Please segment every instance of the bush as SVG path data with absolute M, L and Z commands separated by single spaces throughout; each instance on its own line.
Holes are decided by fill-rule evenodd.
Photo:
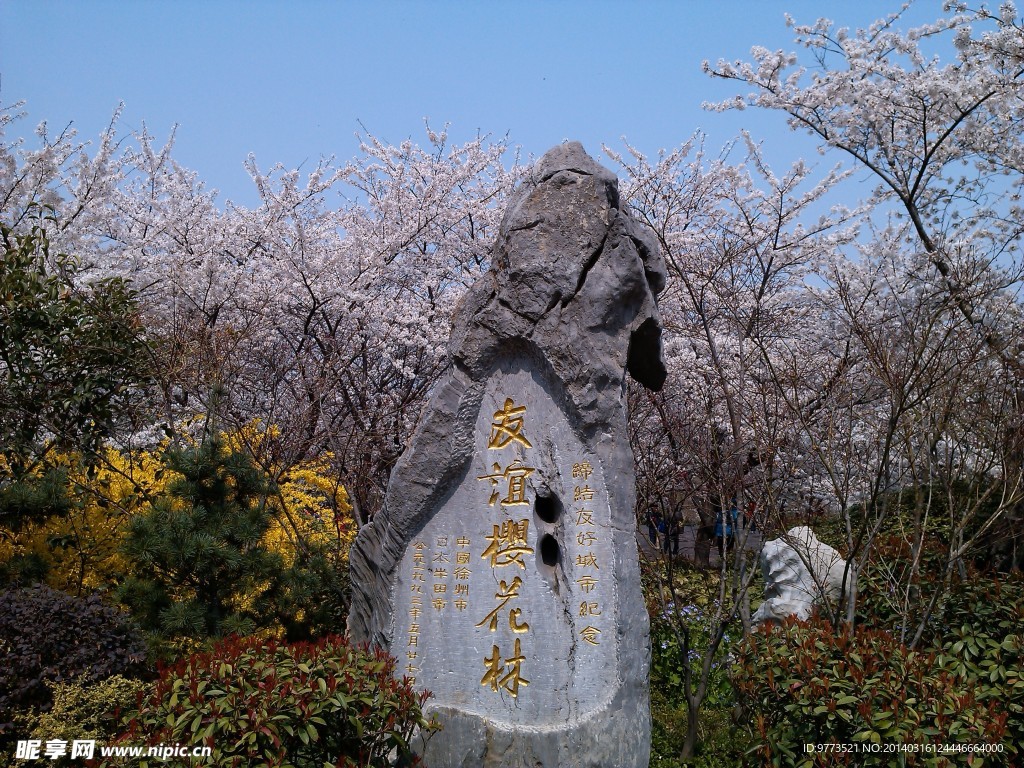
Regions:
M 118 589 L 118 595 L 145 629 L 169 636 L 213 637 L 234 634 L 248 634 L 273 622 L 265 613 L 284 566 L 282 556 L 267 549 L 261 541 L 273 521 L 267 499 L 272 487 L 269 479 L 244 452 L 227 450 L 218 439 L 209 438 L 198 446 L 167 449 L 166 464 L 175 476 L 164 493 L 156 499 L 149 510 L 131 519 L 123 549 L 132 566 L 132 573 Z
M 41 584 L 34 587 L 9 590 L 0 594 L 0 754 L 13 753 L 15 739 L 26 732 L 37 715 L 49 711 L 53 703 L 52 684 L 77 681 L 83 684 L 99 681 L 118 673 L 129 675 L 142 673 L 145 654 L 141 636 L 122 613 L 104 604 L 98 595 L 78 599 Z
M 744 755 L 754 742 L 746 727 L 733 724 L 730 710 L 725 708 L 706 708 L 702 710 L 698 732 L 698 741 L 693 758 L 684 763 L 680 757 L 687 729 L 687 713 L 685 705 L 669 699 L 664 692 L 652 679 L 651 696 L 652 736 L 650 768 L 684 768 L 730 768 L 750 764 Z
M 63 468 L 49 467 L 33 475 L 26 475 L 16 478 L 10 475 L 10 463 L 4 453 L 0 452 L 0 525 L 13 532 L 20 532 L 26 522 L 65 515 L 70 511 L 72 504 L 67 493 L 67 473 Z
M 929 619 L 919 646 L 925 651 L 937 653 L 936 663 L 963 680 L 972 688 L 979 701 L 994 704 L 1008 714 L 1006 746 L 1007 754 L 1021 756 L 1024 743 L 1024 642 L 1024 579 L 1019 575 L 1002 575 L 998 579 L 972 572 L 967 578 L 947 588 L 933 582 L 927 586 L 929 590 L 944 589 L 949 592 Z M 875 568 L 871 567 L 862 577 L 862 600 L 857 613 L 865 624 L 876 628 L 895 625 L 899 618 L 886 599 L 884 583 Z
M 65 254 L 51 252 L 46 229 L 34 225 L 30 232 L 19 234 L 0 222 L 0 348 L 5 352 L 0 367 L 0 445 L 6 461 L 0 472 L 0 521 L 14 529 L 29 512 L 50 513 L 47 503 L 19 507 L 3 501 L 9 483 L 33 478 L 55 446 L 78 449 L 85 455 L 95 455 L 119 419 L 137 398 L 138 387 L 150 381 L 148 348 L 139 321 L 137 293 L 123 277 L 82 281 L 80 260 Z M 41 208 L 37 212 L 58 231 L 60 225 Z
M 44 743 L 49 740 L 62 740 L 70 744 L 76 740 L 94 740 L 101 744 L 112 742 L 120 733 L 120 716 L 125 712 L 134 711 L 139 694 L 147 687 L 144 682 L 115 675 L 97 683 L 90 684 L 77 680 L 73 682 L 51 684 L 53 702 L 51 710 L 36 718 L 30 737 Z M 50 764 L 57 765 L 75 765 L 78 761 L 65 756 Z
M 651 617 L 652 662 L 651 671 L 652 683 L 662 689 L 668 701 L 681 703 L 685 701 L 683 677 L 687 663 L 692 665 L 692 683 L 695 689 L 699 683 L 703 661 L 710 645 L 713 629 L 711 616 L 698 606 L 693 605 L 677 607 L 671 604 L 662 612 Z M 713 660 L 707 690 L 703 704 L 710 708 L 731 708 L 735 702 L 727 671 L 729 654 L 733 641 L 729 634 L 725 634 Z M 684 657 L 677 629 L 672 626 L 677 622 L 687 628 L 690 634 L 689 658 Z
M 102 602 L 98 595 L 76 598 L 41 585 L 30 588 L 11 590 L 0 593 L 0 733 L 11 730 L 10 723 L 19 710 L 33 708 L 41 712 L 49 710 L 53 700 L 48 684 L 78 680 L 84 683 L 102 680 L 118 673 L 129 675 L 142 673 L 145 648 L 140 635 L 123 614 Z
M 296 466 L 278 485 L 244 448 L 238 434 L 224 434 L 195 445 L 167 448 L 163 457 L 165 485 L 154 490 L 152 503 L 130 519 L 121 549 L 131 572 L 116 593 L 155 641 L 251 634 L 262 629 L 283 629 L 289 640 L 307 640 L 334 632 L 347 614 L 347 548 L 351 542 L 349 526 L 335 525 L 348 510 L 346 492 L 339 486 L 329 487 L 324 461 L 308 461 Z
M 344 626 L 348 608 L 349 578 L 347 564 L 347 552 L 341 552 L 335 543 L 326 544 L 314 541 L 307 544 L 305 551 L 297 553 L 291 566 L 281 574 L 277 597 L 277 617 L 288 641 L 312 640 L 336 632 L 339 626 Z
M 971 683 L 979 701 L 997 706 L 1008 715 L 1006 746 L 1009 755 L 1024 756 L 1024 580 L 1018 575 L 1001 581 L 979 578 L 959 585 L 934 623 L 935 635 L 931 641 L 939 651 L 938 661 L 942 666 Z
M 317 642 L 289 644 L 234 636 L 218 643 L 210 652 L 197 654 L 163 670 L 154 690 L 128 722 L 122 741 L 127 744 L 205 744 L 213 748 L 211 766 L 285 765 L 307 768 L 330 766 L 390 766 L 392 752 L 412 766 L 418 763 L 408 743 L 416 732 L 433 728 L 424 718 L 421 707 L 429 694 L 417 694 L 407 682 L 394 679 L 395 660 L 383 652 L 351 647 L 339 636 Z
M 752 711 L 754 724 L 763 743 L 756 749 L 764 764 L 776 766 L 809 765 L 801 746 L 806 743 L 901 743 L 906 744 L 1005 743 L 1007 716 L 997 702 L 984 698 L 969 679 L 943 667 L 937 654 L 910 651 L 885 631 L 858 629 L 854 634 L 836 633 L 826 621 L 816 618 L 807 623 L 790 619 L 780 627 L 764 627 L 739 646 L 733 682 L 743 706 Z M 872 754 L 834 754 L 834 764 L 887 765 L 894 756 L 880 752 Z M 951 766 L 963 761 L 959 758 L 909 753 L 905 755 L 907 765 Z M 994 756 L 996 760 L 1008 759 L 1007 753 Z

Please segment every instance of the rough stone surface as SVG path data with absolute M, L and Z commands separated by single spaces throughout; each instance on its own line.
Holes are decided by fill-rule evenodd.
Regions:
M 803 620 L 809 618 L 814 604 L 824 598 L 836 600 L 842 592 L 846 562 L 835 549 L 821 542 L 809 526 L 793 527 L 784 537 L 764 543 L 760 558 L 765 581 L 765 599 L 752 618 L 754 622 L 781 621 L 791 615 Z
M 625 373 L 657 390 L 665 379 L 656 296 L 665 286 L 664 264 L 653 235 L 621 209 L 615 176 L 591 159 L 577 142 L 549 150 L 510 201 L 493 250 L 491 270 L 469 291 L 456 313 L 451 340 L 453 367 L 434 391 L 421 424 L 393 472 L 382 511 L 360 533 L 350 555 L 354 599 L 349 620 L 350 636 L 388 648 L 417 686 L 435 693 L 428 706 L 446 726 L 422 748 L 431 768 L 497 766 L 502 768 L 648 766 L 650 744 L 648 620 L 641 593 L 635 534 L 633 462 L 626 429 Z

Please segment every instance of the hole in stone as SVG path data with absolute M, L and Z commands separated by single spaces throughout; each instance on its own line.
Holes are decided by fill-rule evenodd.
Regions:
M 541 559 L 544 564 L 552 567 L 558 564 L 560 557 L 560 548 L 555 538 L 549 534 L 544 534 L 540 541 L 540 549 Z
M 667 372 L 662 356 L 661 326 L 652 318 L 647 318 L 630 336 L 627 352 L 627 368 L 631 376 L 637 381 L 653 391 L 659 391 L 666 380 Z
M 549 496 L 537 495 L 535 502 L 535 511 L 538 517 L 543 521 L 549 524 L 554 524 L 559 517 L 562 511 L 562 505 L 558 497 L 553 495 Z

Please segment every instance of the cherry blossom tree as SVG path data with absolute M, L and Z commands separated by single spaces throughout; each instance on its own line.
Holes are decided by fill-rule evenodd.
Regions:
M 638 458 L 638 496 L 643 516 L 657 508 L 672 534 L 685 508 L 699 515 L 697 553 L 707 566 L 710 535 L 717 521 L 728 526 L 736 509 L 735 547 L 728 547 L 728 535 L 719 539 L 717 588 L 709 601 L 710 634 L 706 648 L 697 648 L 689 615 L 677 608 L 693 601 L 679 591 L 670 544 L 654 568 L 679 647 L 683 649 L 683 690 L 688 706 L 688 726 L 682 757 L 691 757 L 697 741 L 699 714 L 723 638 L 732 624 L 750 628 L 750 595 L 756 552 L 746 546 L 752 527 L 740 523 L 740 514 L 758 511 L 762 526 L 777 526 L 780 512 L 800 494 L 804 478 L 792 447 L 796 430 L 767 364 L 781 348 L 811 332 L 806 282 L 836 249 L 853 240 L 853 212 L 838 209 L 823 215 L 813 213 L 820 200 L 843 176 L 834 168 L 815 181 L 810 167 L 800 162 L 779 177 L 766 166 L 759 147 L 747 136 L 742 137 L 743 161 L 730 163 L 731 145 L 719 157 L 707 157 L 699 134 L 675 151 L 663 153 L 653 162 L 631 147 L 627 158 L 608 152 L 620 167 L 624 198 L 657 235 L 667 259 L 670 286 L 660 300 L 669 377 L 661 394 L 632 393 L 634 450 Z
M 934 494 L 944 493 L 952 531 L 941 580 L 944 587 L 952 571 L 963 567 L 963 556 L 1005 518 L 1020 514 L 1019 431 L 1024 356 L 1019 323 L 1021 287 L 1021 90 L 1024 73 L 1024 28 L 1013 5 L 1005 2 L 996 13 L 949 2 L 947 18 L 908 30 L 900 30 L 902 11 L 855 32 L 823 19 L 809 26 L 790 21 L 805 57 L 755 47 L 752 62 L 705 64 L 708 73 L 752 87 L 751 93 L 711 107 L 718 109 L 758 107 L 786 112 L 791 126 L 819 138 L 822 154 L 837 153 L 870 173 L 877 183 L 870 200 L 877 234 L 849 257 L 839 252 L 818 276 L 827 287 L 814 293 L 821 299 L 820 324 L 831 336 L 807 336 L 784 369 L 771 368 L 779 383 L 796 378 L 810 349 L 824 351 L 820 393 L 806 399 L 790 390 L 786 395 L 819 473 L 841 511 L 862 510 L 856 524 L 846 519 L 849 554 L 863 566 L 883 525 L 891 521 L 892 494 L 914 496 L 911 568 L 897 577 L 902 634 L 913 643 L 944 588 L 922 596 L 918 576 L 928 508 L 934 513 Z M 847 597 L 846 620 L 852 623 L 857 596 L 855 577 Z
M 754 64 L 721 62 L 709 72 L 754 86 L 754 92 L 717 108 L 756 106 L 784 110 L 794 126 L 820 137 L 823 153 L 836 151 L 872 172 L 880 183 L 858 212 L 832 211 L 821 217 L 830 191 L 846 182 L 837 168 L 824 172 L 802 197 L 794 192 L 813 172 L 800 162 L 785 177 L 775 177 L 751 142 L 743 164 L 705 161 L 698 141 L 651 163 L 637 153 L 621 164 L 630 202 L 660 236 L 673 279 L 662 301 L 671 371 L 664 396 L 638 401 L 634 433 L 640 460 L 640 498 L 664 510 L 688 503 L 712 517 L 733 501 L 750 501 L 782 518 L 785 511 L 831 510 L 843 519 L 851 563 L 834 621 L 854 622 L 859 578 L 887 526 L 903 523 L 899 510 L 909 510 L 907 564 L 885 574 L 901 637 L 913 646 L 970 553 L 1020 505 L 1020 265 L 1019 23 L 1008 5 L 997 14 L 956 7 L 950 17 L 906 33 L 898 30 L 899 13 L 853 34 L 824 21 L 794 29 L 814 64 L 805 70 L 794 55 L 754 48 Z M 722 553 L 718 627 L 744 615 L 744 566 L 738 549 Z M 924 576 L 923 560 L 936 554 L 930 521 L 938 516 L 950 527 L 941 547 L 938 584 Z M 685 677 L 691 719 L 700 703 L 711 653 Z M 957 62 L 947 66 L 924 51 L 948 40 Z M 847 226 L 860 217 L 862 234 Z
M 310 456 L 332 451 L 360 521 L 373 515 L 390 470 L 416 421 L 425 394 L 447 362 L 446 343 L 451 314 L 461 292 L 485 266 L 505 198 L 521 172 L 505 141 L 490 142 L 485 136 L 458 146 L 450 145 L 446 131 L 428 129 L 426 150 L 408 141 L 394 147 L 371 135 L 363 137 L 360 156 L 341 166 L 325 158 L 306 174 L 276 166 L 264 171 L 251 156 L 246 164 L 262 202 L 253 209 L 218 203 L 217 193 L 173 160 L 173 134 L 162 146 L 146 131 L 119 137 L 116 113 L 95 146 L 79 140 L 70 128 L 53 137 L 45 124 L 37 129 L 38 149 L 17 141 L 0 145 L 0 199 L 15 231 L 28 227 L 32 203 L 50 205 L 60 229 L 52 236 L 57 247 L 81 255 L 87 277 L 117 276 L 131 279 L 143 302 L 146 323 L 159 350 L 163 421 L 172 425 L 215 404 L 225 428 L 261 421 L 269 431 L 260 442 L 268 467 L 286 468 Z M 0 130 L 19 117 L 20 104 L 0 113 Z
M 924 253 L 907 252 L 901 228 L 880 232 L 848 259 L 836 258 L 827 287 L 817 292 L 822 323 L 831 327 L 830 337 L 819 337 L 819 359 L 832 361 L 823 371 L 826 384 L 810 397 L 784 385 L 809 349 L 792 349 L 783 368 L 772 367 L 807 451 L 845 524 L 846 552 L 854 564 L 853 575 L 866 571 L 869 561 L 881 567 L 884 584 L 875 591 L 885 595 L 900 639 L 912 646 L 920 639 L 932 614 L 943 604 L 954 576 L 964 577 L 968 558 L 983 558 L 984 548 L 1019 510 L 1022 499 L 1019 382 L 1016 371 L 962 313 L 957 301 L 948 294 L 943 275 Z M 1021 303 L 1005 286 L 991 286 L 987 295 L 979 290 L 982 280 L 975 280 L 973 305 L 992 319 L 993 327 L 1008 335 L 1021 333 Z M 855 576 L 844 607 L 836 606 L 834 620 L 853 624 L 859 584 Z M 885 540 L 903 542 L 906 550 L 880 558 L 875 551 Z
M 338 170 L 333 181 L 347 196 L 340 209 L 325 208 L 322 190 L 296 187 L 294 172 L 272 180 L 251 166 L 265 205 L 249 217 L 265 223 L 260 268 L 266 270 L 264 283 L 277 293 L 266 296 L 267 358 L 276 374 L 262 379 L 269 388 L 263 392 L 264 407 L 292 440 L 287 450 L 301 454 L 333 451 L 360 520 L 365 522 L 379 504 L 390 470 L 415 425 L 427 391 L 448 362 L 446 347 L 451 315 L 460 294 L 486 267 L 489 247 L 518 170 L 504 168 L 505 142 L 489 145 L 482 139 L 449 149 L 446 134 L 427 130 L 432 149 L 425 151 L 408 142 L 395 148 L 369 136 L 362 145 L 363 155 Z
M 871 202 L 892 204 L 910 223 L 907 233 L 928 256 L 957 307 L 978 332 L 1011 361 L 1020 351 L 1004 349 L 1013 340 L 997 335 L 976 307 L 971 293 L 981 264 L 987 271 L 1020 274 L 1019 254 L 1024 215 L 1020 202 L 1024 165 L 1022 89 L 1024 85 L 1024 27 L 1012 3 L 1003 3 L 996 14 L 983 7 L 973 11 L 958 3 L 947 3 L 948 17 L 904 31 L 898 28 L 903 10 L 853 32 L 824 18 L 811 25 L 799 25 L 787 18 L 806 57 L 754 47 L 753 62 L 704 62 L 707 73 L 752 87 L 751 93 L 710 107 L 714 109 L 756 107 L 786 112 L 791 127 L 817 137 L 822 152 L 839 152 L 870 172 L 878 183 Z M 952 62 L 936 53 L 953 50 Z

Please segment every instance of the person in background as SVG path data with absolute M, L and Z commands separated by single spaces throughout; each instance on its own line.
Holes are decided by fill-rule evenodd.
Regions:
M 714 534 L 716 548 L 721 549 L 724 540 L 726 549 L 731 549 L 735 541 L 735 529 L 738 522 L 739 513 L 735 500 L 734 498 L 727 513 L 720 512 L 716 519 Z

